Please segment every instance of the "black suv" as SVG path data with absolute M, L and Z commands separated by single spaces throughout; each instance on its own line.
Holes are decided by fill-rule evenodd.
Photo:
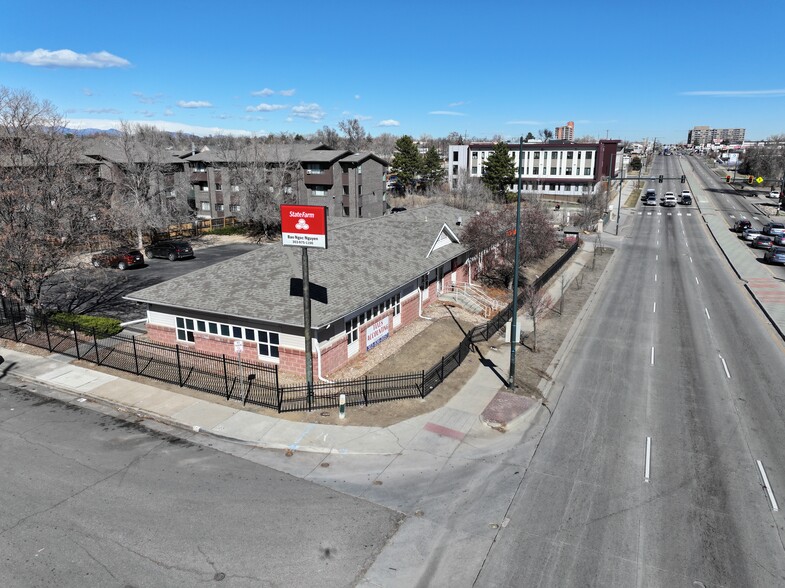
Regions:
M 171 261 L 186 258 L 193 258 L 194 254 L 192 248 L 188 242 L 184 241 L 161 241 L 150 245 L 145 249 L 145 253 L 148 258 L 156 257 L 167 258 Z
M 732 228 L 733 231 L 739 233 L 743 232 L 746 229 L 751 227 L 751 221 L 744 219 L 739 219 L 741 220 L 736 220 Z
M 144 259 L 141 253 L 137 250 L 125 247 L 119 247 L 98 253 L 92 256 L 91 262 L 96 267 L 114 267 L 123 270 L 133 267 L 144 266 Z

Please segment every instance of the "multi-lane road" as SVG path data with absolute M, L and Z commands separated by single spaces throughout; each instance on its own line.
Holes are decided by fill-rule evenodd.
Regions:
M 477 586 L 785 586 L 785 556 L 782 512 L 774 510 L 772 499 L 785 503 L 785 365 L 783 344 L 749 297 L 707 231 L 698 206 L 646 209 L 640 205 L 622 226 L 624 240 L 606 277 L 606 291 L 598 300 L 557 378 L 554 412 L 509 511 L 508 518 L 476 581 Z M 697 201 L 720 203 L 729 196 L 701 187 L 717 188 L 701 170 L 685 165 Z M 681 177 L 683 157 L 659 157 L 652 174 Z M 754 214 L 744 201 L 726 207 L 727 214 Z M 678 180 L 649 186 L 679 193 L 683 187 Z M 770 484 L 764 489 L 763 472 Z

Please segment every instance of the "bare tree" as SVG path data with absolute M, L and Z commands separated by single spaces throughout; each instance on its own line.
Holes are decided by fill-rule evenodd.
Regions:
M 339 122 L 339 127 L 345 135 L 342 144 L 344 148 L 355 153 L 362 151 L 367 148 L 371 141 L 371 137 L 366 132 L 357 118 L 353 119 L 345 120 Z
M 537 324 L 538 320 L 546 314 L 553 304 L 553 300 L 549 294 L 541 289 L 535 289 L 532 284 L 527 284 L 523 290 L 523 297 L 524 301 L 523 306 L 524 311 L 527 318 L 531 319 L 533 329 L 531 350 L 536 353 Z
M 79 165 L 80 145 L 76 139 L 65 134 L 64 121 L 49 102 L 36 100 L 30 93 L 0 87 L 0 243 L 0 287 L 2 295 L 22 304 L 27 328 L 33 330 L 36 316 L 43 312 L 42 291 L 61 273 L 76 266 L 74 255 L 93 229 L 91 220 L 102 203 L 97 198 L 93 168 Z
M 109 154 L 111 169 L 110 175 L 114 188 L 112 207 L 115 228 L 131 230 L 134 234 L 137 248 L 143 248 L 144 233 L 152 229 L 157 229 L 192 220 L 193 214 L 188 204 L 188 195 L 191 189 L 186 177 L 183 162 L 176 159 L 168 143 L 166 134 L 153 127 L 122 122 L 119 133 L 111 145 L 112 150 Z
M 389 133 L 383 133 L 372 139 L 370 148 L 374 153 L 388 161 L 391 160 L 395 152 L 395 148 L 398 137 Z
M 553 138 L 553 133 L 550 129 L 546 128 L 545 128 L 538 130 L 538 136 L 543 142 L 547 142 L 549 140 Z
M 326 125 L 314 133 L 313 137 L 316 142 L 324 144 L 334 149 L 338 148 L 341 142 L 340 136 L 336 130 Z
M 232 183 L 239 187 L 239 207 L 238 218 L 249 225 L 250 233 L 260 239 L 273 237 L 280 232 L 280 204 L 296 203 L 294 191 L 301 173 L 301 163 L 294 145 L 270 145 L 252 141 L 250 145 L 239 148 L 229 145 L 220 150 L 221 157 L 226 163 Z

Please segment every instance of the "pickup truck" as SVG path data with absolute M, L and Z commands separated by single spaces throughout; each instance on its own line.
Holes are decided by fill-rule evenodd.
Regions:
M 667 192 L 663 198 L 662 203 L 663 207 L 675 207 L 677 204 L 677 200 L 673 192 Z

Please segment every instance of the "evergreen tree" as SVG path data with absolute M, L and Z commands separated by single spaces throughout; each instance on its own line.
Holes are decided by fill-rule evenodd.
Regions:
M 396 150 L 393 157 L 392 166 L 394 171 L 397 175 L 398 188 L 405 193 L 415 187 L 421 171 L 422 161 L 416 145 L 411 136 L 405 135 L 396 141 Z
M 535 136 L 530 132 L 528 132 L 524 140 L 524 142 L 528 142 L 535 139 Z
M 484 164 L 482 181 L 494 195 L 497 198 L 501 201 L 505 200 L 509 185 L 515 181 L 516 174 L 516 170 L 513 157 L 509 152 L 509 147 L 507 142 L 501 141 L 496 143 L 493 150 L 487 158 Z
M 446 179 L 446 171 L 443 166 L 441 158 L 435 148 L 431 146 L 426 153 L 422 160 L 421 172 L 422 180 L 426 189 L 437 187 L 444 183 Z

